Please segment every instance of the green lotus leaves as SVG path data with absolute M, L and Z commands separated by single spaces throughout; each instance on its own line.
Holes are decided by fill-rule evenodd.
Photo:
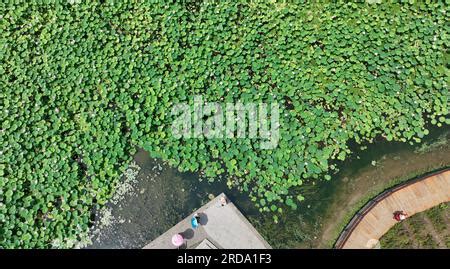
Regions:
M 189 4 L 158 1 L 136 3 L 68 1 L 62 4 L 48 3 L 16 3 L 11 1 L 0 4 L 0 123 L 0 219 L 1 225 L 0 248 L 70 247 L 67 239 L 77 239 L 88 230 L 90 211 L 107 202 L 137 147 L 145 148 L 152 156 L 164 159 L 181 171 L 202 171 L 211 180 L 224 173 L 228 175 L 227 185 L 245 190 L 263 212 L 272 212 L 275 222 L 285 206 L 294 209 L 305 199 L 301 193 L 306 181 L 331 180 L 341 161 L 351 156 L 349 141 L 364 144 L 379 138 L 391 141 L 418 142 L 429 133 L 430 125 L 448 126 L 450 122 L 448 111 L 448 58 L 449 30 L 446 24 L 449 5 L 442 1 L 402 3 L 375 1 L 339 3 L 313 1 L 281 4 L 275 1 L 199 1 Z M 174 120 L 169 111 L 176 102 L 192 102 L 193 95 L 200 94 L 208 101 L 233 102 L 276 102 L 280 103 L 280 140 L 275 150 L 255 149 L 256 139 L 175 139 L 168 129 Z

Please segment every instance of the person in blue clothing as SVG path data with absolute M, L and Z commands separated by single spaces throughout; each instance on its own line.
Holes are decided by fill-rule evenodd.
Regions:
M 200 224 L 200 217 L 198 213 L 195 213 L 192 218 L 191 221 L 192 226 L 195 230 L 196 227 L 197 229 Z

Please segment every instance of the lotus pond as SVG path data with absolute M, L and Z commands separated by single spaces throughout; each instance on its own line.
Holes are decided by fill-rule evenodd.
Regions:
M 345 186 L 343 170 L 337 175 L 339 160 L 350 162 L 359 146 L 376 140 L 391 141 L 387 149 L 398 147 L 396 142 L 419 143 L 426 139 L 433 127 L 448 128 L 450 122 L 448 104 L 449 1 L 208 1 L 122 1 L 0 1 L 0 248 L 33 248 L 72 247 L 88 229 L 98 207 L 121 199 L 110 196 L 124 194 L 136 183 L 137 166 L 125 174 L 131 183 L 120 186 L 120 177 L 139 148 L 186 174 L 178 174 L 161 163 L 152 163 L 141 151 L 136 157 L 140 177 L 148 177 L 149 182 L 140 187 L 138 197 L 149 197 L 146 203 L 136 201 L 136 210 L 122 205 L 132 217 L 134 210 L 149 211 L 142 226 L 129 218 L 117 220 L 124 225 L 135 225 L 134 229 L 161 229 L 202 202 L 208 194 L 226 190 L 228 185 L 244 191 L 245 195 L 227 192 L 262 231 L 277 233 L 286 221 L 305 222 L 310 230 L 322 224 L 312 216 L 323 216 L 322 207 L 331 191 Z M 280 103 L 279 144 L 274 150 L 261 150 L 258 139 L 177 139 L 170 128 L 174 121 L 170 109 L 180 103 L 192 104 L 194 95 L 202 95 L 207 102 Z M 318 236 L 297 224 L 297 235 L 273 243 L 311 242 Z M 287 207 L 303 213 L 287 220 Z M 104 227 L 113 219 L 114 213 L 105 212 Z M 381 156 L 368 163 L 380 168 Z M 197 175 L 201 170 L 204 183 L 197 186 Z M 155 164 L 161 175 L 150 173 Z M 154 223 L 145 223 L 152 215 Z M 323 181 L 335 178 L 329 185 Z M 214 178 L 218 183 L 207 183 Z

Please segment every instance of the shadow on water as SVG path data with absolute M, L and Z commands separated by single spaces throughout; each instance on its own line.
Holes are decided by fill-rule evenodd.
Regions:
M 426 171 L 450 165 L 450 128 L 432 129 L 422 144 L 444 139 L 444 144 L 423 153 L 414 153 L 421 145 L 412 146 L 406 143 L 380 141 L 370 145 L 366 150 L 356 150 L 349 159 L 339 165 L 340 171 L 332 176 L 332 181 L 319 181 L 302 186 L 302 192 L 306 198 L 295 211 L 284 208 L 280 221 L 276 225 L 271 214 L 261 214 L 245 193 L 228 189 L 224 180 L 216 182 L 200 181 L 199 174 L 189 173 L 181 173 L 158 160 L 150 158 L 147 152 L 140 149 L 133 159 L 141 168 L 133 191 L 129 193 L 118 204 L 109 204 L 113 221 L 108 227 L 102 228 L 100 234 L 90 247 L 97 248 L 141 248 L 205 203 L 214 195 L 224 192 L 269 242 L 274 248 L 299 247 L 303 248 L 316 247 L 326 247 L 323 243 L 331 239 L 336 226 L 351 206 L 355 205 L 370 189 L 378 188 L 395 178 L 407 176 L 412 173 Z

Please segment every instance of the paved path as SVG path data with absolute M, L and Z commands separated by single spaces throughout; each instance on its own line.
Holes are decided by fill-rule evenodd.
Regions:
M 143 248 L 146 249 L 174 249 L 175 247 L 171 242 L 172 236 L 177 233 L 182 233 L 186 240 L 187 248 L 207 248 L 211 249 L 215 248 L 230 249 L 266 249 L 271 247 L 234 205 L 224 194 L 221 194 L 194 212 L 199 212 L 201 226 L 194 230 L 191 226 L 191 221 L 192 215 L 189 216 L 150 243 Z M 224 197 L 228 202 L 225 206 L 221 206 L 220 197 Z
M 384 192 L 371 201 L 358 212 L 340 236 L 335 245 L 336 248 L 369 248 L 374 247 L 368 242 L 375 242 L 381 238 L 389 229 L 397 223 L 393 218 L 393 211 L 402 210 L 410 216 L 428 209 L 444 202 L 450 201 L 450 169 L 445 170 L 423 178 L 411 181 Z

